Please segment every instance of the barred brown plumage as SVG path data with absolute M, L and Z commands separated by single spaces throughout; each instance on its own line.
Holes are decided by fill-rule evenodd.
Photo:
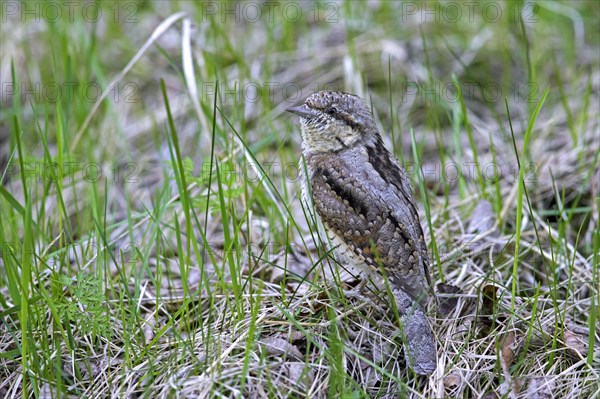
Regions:
M 432 294 L 427 250 L 407 173 L 384 146 L 371 112 L 359 97 L 347 93 L 323 91 L 309 96 L 304 105 L 287 110 L 300 116 L 304 155 L 308 176 L 304 181 L 309 183 L 315 210 L 327 231 L 328 237 L 335 246 L 334 250 L 341 263 L 361 271 L 364 275 L 382 285 L 382 269 L 391 282 L 405 337 L 407 358 L 415 371 L 420 374 L 430 374 L 436 367 L 437 357 L 435 341 L 424 309 Z M 311 197 L 304 200 L 311 203 Z

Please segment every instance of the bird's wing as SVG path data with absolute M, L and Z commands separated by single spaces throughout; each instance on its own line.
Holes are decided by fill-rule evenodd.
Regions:
M 385 148 L 382 142 L 378 140 L 373 147 L 367 147 L 368 163 L 374 168 L 377 173 L 386 183 L 389 190 L 406 206 L 402 208 L 397 208 L 394 212 L 398 218 L 406 217 L 407 211 L 411 222 L 409 227 L 411 235 L 415 241 L 420 257 L 424 274 L 427 280 L 428 286 L 431 287 L 431 277 L 429 271 L 429 258 L 422 228 L 420 224 L 417 209 L 412 194 L 412 189 L 409 177 L 405 170 L 398 162 Z
M 315 208 L 326 228 L 343 240 L 360 260 L 364 260 L 366 266 L 377 272 L 383 267 L 390 281 L 420 303 L 425 304 L 429 297 L 429 288 L 427 279 L 424 275 L 422 256 L 417 237 L 413 234 L 419 219 L 414 219 L 410 210 L 401 211 L 402 207 L 410 207 L 405 199 L 399 197 L 393 198 L 383 198 L 381 190 L 382 184 L 372 184 L 381 182 L 367 181 L 369 173 L 360 175 L 354 172 L 340 157 L 321 163 L 319 167 L 313 168 L 310 181 Z

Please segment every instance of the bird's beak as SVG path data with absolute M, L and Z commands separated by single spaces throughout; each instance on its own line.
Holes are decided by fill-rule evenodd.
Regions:
M 316 111 L 310 108 L 304 104 L 304 105 L 287 108 L 286 111 L 293 113 L 301 117 L 305 117 L 307 118 L 314 117 L 318 115 Z

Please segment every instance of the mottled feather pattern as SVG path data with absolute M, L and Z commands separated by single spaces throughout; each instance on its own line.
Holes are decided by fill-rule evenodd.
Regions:
M 328 230 L 341 237 L 351 250 L 373 271 L 383 268 L 391 282 L 405 291 L 414 299 L 426 305 L 429 295 L 429 285 L 422 283 L 428 279 L 424 274 L 426 262 L 420 253 L 417 244 L 422 238 L 422 231 L 420 225 L 411 223 L 414 218 L 410 207 L 397 207 L 404 202 L 400 181 L 397 186 L 386 181 L 367 157 L 367 153 L 362 149 L 350 149 L 333 155 L 313 154 L 308 159 L 312 195 L 317 213 Z
M 301 162 L 303 200 L 310 210 L 314 209 L 324 226 L 338 262 L 345 267 L 358 272 L 382 288 L 382 273 L 391 281 L 391 290 L 401 318 L 400 323 L 405 339 L 405 354 L 409 363 L 418 374 L 429 375 L 435 370 L 437 361 L 436 344 L 425 311 L 428 302 L 432 295 L 428 255 L 409 179 L 406 172 L 384 146 L 372 114 L 359 97 L 347 93 L 324 91 L 310 96 L 302 106 L 287 109 L 301 117 L 303 152 L 307 175 Z

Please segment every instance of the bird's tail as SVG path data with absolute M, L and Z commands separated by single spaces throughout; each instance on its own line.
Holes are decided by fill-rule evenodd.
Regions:
M 403 290 L 394 290 L 394 294 L 400 317 L 400 321 L 404 338 L 405 355 L 408 363 L 417 374 L 422 375 L 429 375 L 437 368 L 437 352 L 435 340 L 426 314 L 422 306 L 413 300 Z

